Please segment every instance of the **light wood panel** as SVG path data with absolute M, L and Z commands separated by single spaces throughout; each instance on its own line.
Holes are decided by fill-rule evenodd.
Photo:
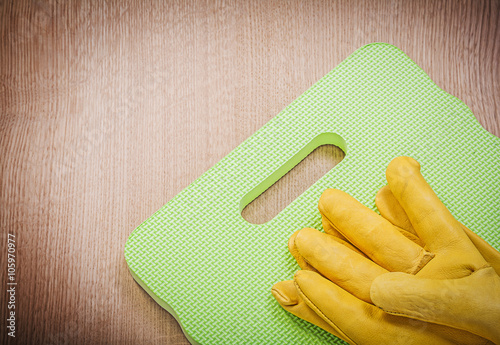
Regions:
M 1 250 L 7 252 L 7 233 L 17 236 L 17 339 L 8 338 L 5 326 L 1 326 L 1 343 L 64 344 L 188 344 L 176 322 L 131 279 L 122 252 L 128 235 L 140 223 L 237 146 L 356 49 L 365 44 L 380 41 L 396 45 L 409 55 L 442 88 L 465 102 L 488 131 L 500 137 L 499 101 L 500 85 L 500 5 L 497 1 L 128 1 L 0 0 L 0 198 Z M 2 289 L 6 289 L 6 255 L 1 254 L 0 266 Z M 5 292 L 0 303 L 1 319 L 8 317 Z M 277 199 L 286 199 L 286 189 Z

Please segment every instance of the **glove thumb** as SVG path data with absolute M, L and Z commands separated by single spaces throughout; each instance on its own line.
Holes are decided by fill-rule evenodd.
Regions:
M 378 276 L 371 285 L 370 296 L 374 304 L 389 314 L 398 315 L 466 330 L 484 337 L 497 343 L 500 339 L 496 325 L 500 312 L 500 279 L 492 267 L 485 267 L 464 278 L 454 279 L 423 279 L 409 274 L 397 272 L 388 273 Z

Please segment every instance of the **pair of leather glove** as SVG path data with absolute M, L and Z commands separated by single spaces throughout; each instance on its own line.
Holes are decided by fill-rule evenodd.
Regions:
M 363 205 L 346 193 L 339 190 L 329 189 L 322 194 L 319 203 L 325 233 L 307 227 L 294 233 L 288 243 L 289 249 L 301 268 L 290 281 L 282 281 L 273 286 L 272 293 L 281 306 L 289 312 L 324 329 L 351 344 L 500 344 L 500 253 L 454 218 L 421 175 L 419 163 L 410 157 L 396 157 L 386 168 L 387 185 L 378 192 L 375 201 L 381 216 Z

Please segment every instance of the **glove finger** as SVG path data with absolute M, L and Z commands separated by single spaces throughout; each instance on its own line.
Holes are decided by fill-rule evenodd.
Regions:
M 297 230 L 299 231 L 294 232 L 289 239 L 288 244 L 289 251 L 295 259 L 301 269 L 306 270 L 317 271 L 317 269 L 305 260 L 298 250 L 296 246 L 295 240 L 297 235 L 301 230 Z M 350 243 L 335 236 L 327 235 L 333 237 L 336 241 L 345 246 L 356 252 L 364 257 L 368 259 L 366 255 L 359 250 Z M 317 231 L 317 230 L 311 228 L 307 228 L 312 230 Z
M 415 235 L 417 234 L 412 225 L 406 213 L 398 201 L 394 196 L 388 184 L 380 189 L 376 195 L 375 202 L 377 208 L 382 216 L 388 220 L 394 225 Z
M 288 249 L 301 269 L 306 270 L 317 272 L 316 268 L 309 263 L 304 258 L 299 252 L 295 243 L 295 238 L 296 240 L 297 234 L 302 230 L 296 230 L 292 235 L 288 241 Z M 335 238 L 336 241 L 366 258 L 369 259 L 366 255 L 357 248 L 352 245 L 352 244 L 334 236 L 328 235 L 329 236 Z M 308 228 L 315 231 L 315 229 Z
M 322 215 L 322 219 L 323 227 L 324 229 L 327 234 L 332 236 L 341 243 L 350 249 L 354 251 L 367 258 L 369 258 L 363 252 L 356 247 L 336 229 L 333 226 L 330 222 L 326 217 Z
M 299 252 L 295 244 L 295 240 L 297 235 L 301 230 L 297 230 L 297 231 L 293 233 L 289 239 L 288 244 L 289 251 L 291 254 L 295 259 L 299 266 L 302 270 L 309 270 L 316 271 L 316 269 L 307 262 Z
M 410 157 L 397 157 L 390 162 L 386 171 L 386 176 L 390 189 L 392 193 L 404 210 L 417 234 L 422 241 L 431 252 L 438 252 L 443 249 L 453 246 L 458 249 L 469 251 L 474 249 L 472 244 L 463 231 L 459 223 L 440 200 L 420 173 L 420 165 L 417 161 Z
M 277 283 L 273 286 L 271 291 L 274 297 L 281 306 L 284 309 L 294 315 L 323 329 L 328 332 L 340 338 L 345 341 L 345 340 L 337 330 L 331 326 L 314 312 L 303 300 L 298 294 L 293 279 L 288 281 L 282 281 Z
M 322 216 L 322 223 L 324 231 L 328 234 L 334 236 L 343 240 L 347 242 L 348 241 L 333 225 L 323 214 Z
M 349 297 L 361 303 L 365 303 L 346 292 L 317 273 L 311 271 L 312 275 L 304 274 L 308 271 L 297 271 L 294 276 L 294 285 L 298 295 L 301 299 L 315 314 L 319 316 L 331 327 L 335 330 L 336 334 L 340 335 L 339 337 L 350 344 L 357 344 L 345 333 L 352 331 L 351 327 L 347 326 L 342 318 L 339 319 L 338 314 L 331 311 L 334 307 L 334 304 L 349 312 L 343 315 L 354 315 L 360 306 L 350 302 Z M 331 304 L 330 309 L 323 306 L 326 297 Z M 319 286 L 314 284 L 319 281 Z M 342 297 L 346 297 L 345 301 Z
M 376 195 L 375 202 L 377 208 L 382 216 L 395 226 L 397 230 L 410 240 L 424 248 L 424 245 L 413 228 L 409 219 L 401 206 L 390 190 L 389 186 L 385 186 L 380 189 Z
M 347 239 L 375 262 L 389 271 L 398 271 L 410 273 L 417 272 L 434 256 L 406 237 L 387 220 L 362 204 L 345 192 L 334 189 L 326 189 L 321 196 L 319 203 L 319 210 Z
M 378 276 L 388 272 L 388 271 L 367 258 L 352 250 L 342 243 L 340 239 L 334 237 L 311 228 L 305 228 L 298 232 L 295 239 L 295 246 L 298 252 L 308 264 L 312 266 L 325 277 L 353 295 L 362 300 L 371 303 L 370 294 L 370 287 L 374 279 Z
M 388 186 L 385 186 L 378 191 L 375 201 L 376 205 L 382 216 L 388 220 L 394 225 L 407 231 L 416 234 L 406 213 L 397 200 Z M 483 239 L 475 233 L 462 224 L 462 228 L 468 237 L 484 258 L 494 269 L 500 276 L 500 253 Z M 413 240 L 414 242 L 423 246 L 423 244 L 417 236 L 418 240 Z M 405 236 L 411 239 L 407 232 Z
M 444 333 L 435 331 L 443 330 L 443 326 L 429 324 L 425 322 L 387 314 L 380 309 L 359 299 L 317 273 L 309 271 L 297 271 L 294 277 L 294 281 L 298 294 L 307 305 L 339 333 L 343 339 L 351 344 L 363 344 L 368 345 L 377 344 L 392 344 L 396 339 L 399 344 L 456 344 L 440 335 Z

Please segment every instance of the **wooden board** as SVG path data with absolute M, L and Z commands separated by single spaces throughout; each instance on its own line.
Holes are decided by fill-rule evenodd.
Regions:
M 44 1 L 0 1 L 0 223 L 2 234 L 0 269 L 2 289 L 7 289 L 7 234 L 16 235 L 16 339 L 8 337 L 5 325 L 1 327 L 1 343 L 85 344 L 96 343 L 188 344 L 176 322 L 133 281 L 124 262 L 123 249 L 128 235 L 139 224 L 279 112 L 356 49 L 367 43 L 380 41 L 397 45 L 442 88 L 465 102 L 488 131 L 500 137 L 499 82 L 500 38 L 500 1 L 387 1 L 331 2 L 327 1 L 213 2 L 105 2 L 48 0 Z M 312 184 L 305 168 L 292 185 L 283 178 L 269 207 L 261 207 L 268 197 L 257 199 L 252 219 L 266 218 L 259 210 L 268 209 L 275 214 L 293 200 L 297 180 Z M 7 296 L 4 292 L 0 305 L 1 318 L 7 319 Z M 322 162 L 309 160 L 313 166 Z

